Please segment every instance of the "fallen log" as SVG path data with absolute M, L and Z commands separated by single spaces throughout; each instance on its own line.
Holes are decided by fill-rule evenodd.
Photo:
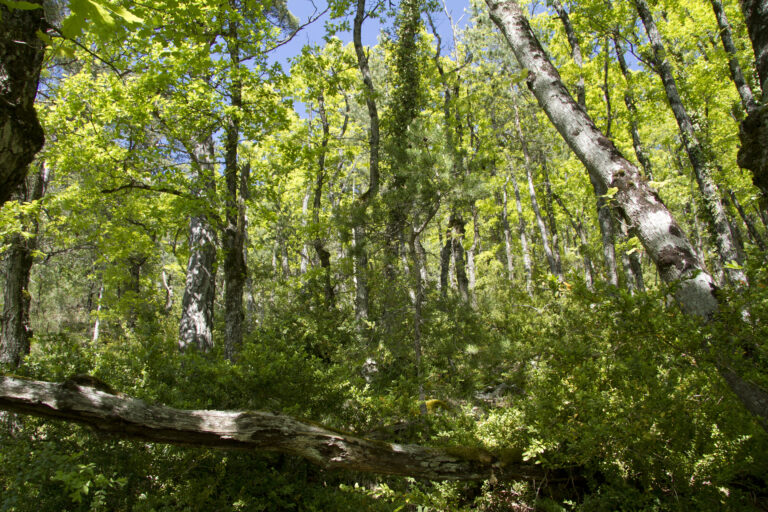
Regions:
M 97 384 L 83 379 L 72 379 L 59 383 L 4 376 L 0 382 L 0 410 L 84 424 L 100 432 L 106 432 L 121 438 L 190 446 L 279 452 L 299 456 L 326 469 L 341 469 L 387 475 L 407 476 L 432 480 L 477 480 L 494 479 L 517 480 L 558 480 L 557 475 L 547 472 L 540 466 L 523 460 L 520 453 L 497 456 L 483 450 L 471 448 L 435 448 L 409 444 L 398 444 L 363 438 L 275 412 L 254 411 L 184 410 L 161 405 L 152 405 Z

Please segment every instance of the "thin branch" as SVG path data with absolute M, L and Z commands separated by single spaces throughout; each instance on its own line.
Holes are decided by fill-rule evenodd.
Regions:
M 130 182 L 111 189 L 102 189 L 100 193 L 109 194 L 129 189 L 137 189 L 169 194 L 184 198 L 193 199 L 193 197 L 188 194 L 169 187 L 157 186 L 153 186 L 133 180 L 130 181 Z

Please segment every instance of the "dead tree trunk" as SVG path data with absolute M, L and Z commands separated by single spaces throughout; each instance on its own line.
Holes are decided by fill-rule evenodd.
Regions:
M 106 432 L 121 438 L 189 446 L 245 450 L 257 453 L 269 451 L 299 456 L 326 469 L 337 469 L 438 480 L 467 481 L 495 478 L 505 480 L 567 481 L 572 478 L 569 474 L 546 471 L 532 461 L 524 462 L 521 453 L 508 453 L 501 457 L 477 448 L 426 448 L 418 445 L 398 444 L 368 439 L 299 420 L 276 412 L 245 411 L 185 410 L 151 404 L 113 391 L 105 384 L 90 376 L 78 376 L 62 383 L 28 380 L 9 377 L 0 377 L 0 409 L 20 413 L 84 424 L 100 432 Z

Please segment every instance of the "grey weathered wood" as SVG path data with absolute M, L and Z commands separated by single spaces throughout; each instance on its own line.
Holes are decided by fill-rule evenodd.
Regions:
M 540 466 L 522 461 L 519 453 L 501 460 L 482 450 L 470 449 L 442 449 L 377 441 L 341 432 L 275 412 L 254 411 L 184 410 L 152 404 L 125 395 L 108 393 L 90 385 L 77 384 L 74 379 L 60 383 L 21 379 L 7 376 L 0 379 L 0 409 L 20 413 L 84 424 L 102 432 L 107 432 L 122 438 L 194 446 L 279 452 L 299 456 L 328 469 L 341 469 L 440 480 L 481 480 L 490 478 L 523 479 L 541 479 L 546 475 Z

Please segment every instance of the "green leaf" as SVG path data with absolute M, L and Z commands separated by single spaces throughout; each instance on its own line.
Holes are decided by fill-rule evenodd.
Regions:
M 122 6 L 117 7 L 112 9 L 115 14 L 123 19 L 126 23 L 131 24 L 139 24 L 144 22 L 144 19 L 137 16 L 132 13 Z
M 729 269 L 738 270 L 743 270 L 743 266 L 739 265 L 736 261 L 732 261 L 725 264 L 724 267 Z
M 29 2 L 22 0 L 0 0 L 0 4 L 4 5 L 10 9 L 27 10 L 33 10 L 37 9 L 42 8 L 42 5 Z
M 607 190 L 607 192 L 602 197 L 606 198 L 611 199 L 615 196 L 618 191 L 618 187 L 612 187 Z
M 523 81 L 528 78 L 529 74 L 529 70 L 527 68 L 523 68 L 522 70 L 515 74 L 511 76 L 511 84 L 514 85 L 521 83 Z

